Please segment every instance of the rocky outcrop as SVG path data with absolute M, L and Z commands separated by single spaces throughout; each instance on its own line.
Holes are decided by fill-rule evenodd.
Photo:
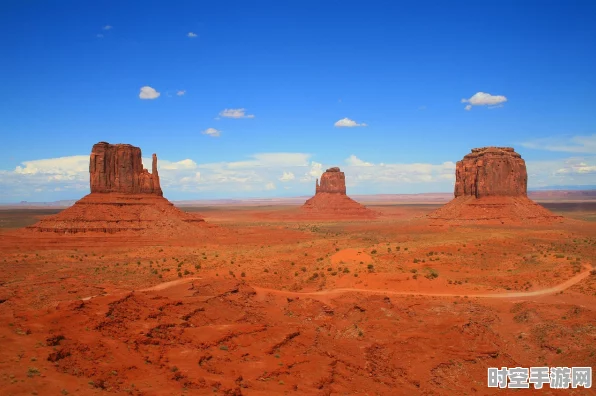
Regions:
M 338 218 L 345 217 L 349 218 L 356 217 L 372 218 L 376 217 L 376 213 L 350 198 L 346 194 L 345 174 L 337 167 L 333 167 L 326 170 L 321 176 L 320 183 L 318 178 L 316 181 L 315 195 L 304 203 L 302 210 L 304 214 L 308 214 L 309 216 Z
M 198 230 L 197 225 L 205 225 L 204 220 L 196 214 L 183 212 L 162 196 L 157 167 L 157 156 L 153 153 L 152 173 L 143 168 L 140 148 L 126 144 L 113 145 L 103 142 L 94 144 L 90 158 L 90 181 L 91 193 L 79 200 L 74 205 L 55 215 L 43 219 L 27 229 L 37 232 L 49 232 L 62 234 L 101 233 L 109 234 L 118 233 L 143 234 L 166 238 L 181 234 L 192 235 Z
M 513 148 L 507 147 L 486 147 L 474 149 L 456 164 L 456 179 L 454 192 L 455 198 L 451 201 L 427 216 L 434 221 L 433 225 L 450 224 L 506 224 L 549 223 L 563 220 L 560 216 L 555 215 L 527 197 L 527 174 L 525 162 Z
M 126 144 L 110 144 L 105 142 L 101 142 L 94 145 L 92 149 L 90 161 L 90 181 L 91 193 L 108 193 L 113 192 L 135 194 L 153 194 L 161 196 L 163 195 L 160 185 L 159 177 L 157 169 L 157 156 L 153 153 L 152 164 L 152 174 L 143 168 L 141 153 L 141 148 Z
M 345 174 L 337 167 L 333 167 L 328 169 L 321 175 L 320 184 L 319 183 L 319 179 L 316 180 L 316 194 L 323 193 L 329 193 L 346 195 Z
M 456 172 L 455 197 L 464 196 L 473 196 L 477 198 L 492 196 L 527 196 L 527 174 L 525 162 L 513 148 L 507 147 L 485 147 L 474 149 L 456 164 Z

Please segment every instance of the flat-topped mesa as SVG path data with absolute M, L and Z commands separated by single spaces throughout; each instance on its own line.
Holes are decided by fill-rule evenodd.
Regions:
M 332 193 L 346 195 L 345 174 L 337 167 L 333 167 L 328 169 L 321 175 L 320 184 L 319 183 L 319 179 L 316 180 L 316 194 L 323 193 Z
M 517 152 L 511 147 L 485 147 L 474 149 L 456 164 L 456 180 L 454 193 L 455 197 L 466 196 L 473 196 L 477 198 L 492 196 L 527 196 L 527 172 L 525 162 Z
M 93 146 L 90 158 L 90 183 L 91 193 L 108 193 L 115 192 L 120 193 L 139 194 L 137 193 L 148 194 L 163 195 L 160 185 L 157 167 L 157 156 L 153 153 L 152 164 L 152 173 L 143 168 L 141 153 L 141 148 L 127 144 L 111 144 L 104 142 L 99 142 Z

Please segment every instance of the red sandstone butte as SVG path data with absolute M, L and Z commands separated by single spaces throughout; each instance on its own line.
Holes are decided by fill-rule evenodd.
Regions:
M 327 169 L 322 175 L 319 185 L 319 179 L 316 180 L 316 194 L 323 193 L 334 193 L 346 195 L 345 174 L 337 167 Z
M 168 237 L 181 232 L 188 234 L 197 230 L 195 224 L 205 222 L 198 215 L 181 211 L 163 197 L 157 170 L 157 155 L 153 154 L 152 174 L 143 168 L 140 148 L 127 144 L 112 144 L 101 142 L 94 145 L 90 157 L 90 193 L 78 201 L 71 207 L 55 215 L 43 219 L 27 229 L 39 232 L 51 232 L 63 234 L 90 233 L 148 233 L 154 235 Z
M 161 196 L 163 195 L 160 185 L 157 167 L 157 156 L 153 153 L 152 164 L 152 174 L 143 168 L 141 153 L 140 148 L 127 144 L 110 144 L 105 142 L 101 142 L 94 145 L 92 149 L 90 161 L 90 181 L 91 193 L 106 193 L 110 192 L 127 193 L 140 193 L 155 194 Z
M 454 223 L 496 223 L 549 222 L 562 219 L 527 197 L 527 173 L 525 161 L 511 147 L 484 147 L 474 149 L 456 164 L 456 179 L 454 191 L 454 199 L 428 216 L 432 220 Z
M 315 191 L 315 196 L 306 201 L 302 208 L 303 211 L 317 216 L 348 217 L 376 217 L 375 213 L 359 203 L 353 200 L 346 195 L 345 175 L 338 167 L 333 167 L 326 170 L 322 175 L 319 184 L 319 179 L 316 180 Z
M 527 174 L 525 162 L 513 148 L 507 147 L 485 147 L 474 149 L 456 164 L 456 174 L 455 197 L 464 196 L 473 196 L 477 198 L 489 196 L 527 196 Z

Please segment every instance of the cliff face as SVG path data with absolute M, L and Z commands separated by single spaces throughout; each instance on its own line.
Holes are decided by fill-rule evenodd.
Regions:
M 513 148 L 503 147 L 485 147 L 474 149 L 456 164 L 456 170 L 455 197 L 466 196 L 473 196 L 477 198 L 492 196 L 507 196 L 518 197 L 527 195 L 527 174 L 525 162 Z
M 100 142 L 93 146 L 90 158 L 90 185 L 92 193 L 108 193 L 113 192 L 135 194 L 153 194 L 161 196 L 163 195 L 160 185 L 157 167 L 157 156 L 153 153 L 152 174 L 143 168 L 140 148 L 127 144 L 111 144 L 104 142 Z
M 474 149 L 456 164 L 455 198 L 440 208 L 430 213 L 427 217 L 433 220 L 433 225 L 498 224 L 518 224 L 548 223 L 564 221 L 561 217 L 552 213 L 527 197 L 527 174 L 525 162 L 513 148 L 505 147 L 485 147 Z
M 345 174 L 337 167 L 327 169 L 321 176 L 320 184 L 317 178 L 316 185 L 316 194 L 323 193 L 332 193 L 346 195 Z

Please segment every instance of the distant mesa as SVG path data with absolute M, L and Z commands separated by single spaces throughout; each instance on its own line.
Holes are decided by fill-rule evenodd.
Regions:
M 180 211 L 173 204 L 163 197 L 157 169 L 157 156 L 153 153 L 152 174 L 142 167 L 141 148 L 126 144 L 112 144 L 101 142 L 94 145 L 90 157 L 90 193 L 78 201 L 74 205 L 55 215 L 43 219 L 27 229 L 39 232 L 51 232 L 65 234 L 85 233 L 89 232 L 110 233 L 125 232 L 159 234 L 167 237 L 180 232 L 190 232 L 196 229 L 196 224 L 204 223 L 203 219 L 193 214 Z
M 346 217 L 365 217 L 372 218 L 376 217 L 376 213 L 348 197 L 346 193 L 345 174 L 337 167 L 333 167 L 326 170 L 321 176 L 320 183 L 318 178 L 316 181 L 315 188 L 315 196 L 307 200 L 301 208 L 306 213 L 321 216 Z
M 485 147 L 474 149 L 456 164 L 456 179 L 454 191 L 454 199 L 428 216 L 438 222 L 443 221 L 451 223 L 509 223 L 532 222 L 537 223 L 558 221 L 562 220 L 562 216 L 557 216 L 527 197 L 527 185 L 528 179 L 525 161 L 521 157 L 512 147 Z
M 326 172 L 322 174 L 320 185 L 319 183 L 319 179 L 316 180 L 316 194 L 322 193 L 341 194 L 346 195 L 345 176 L 344 172 L 341 172 L 339 167 L 333 167 L 326 170 Z

